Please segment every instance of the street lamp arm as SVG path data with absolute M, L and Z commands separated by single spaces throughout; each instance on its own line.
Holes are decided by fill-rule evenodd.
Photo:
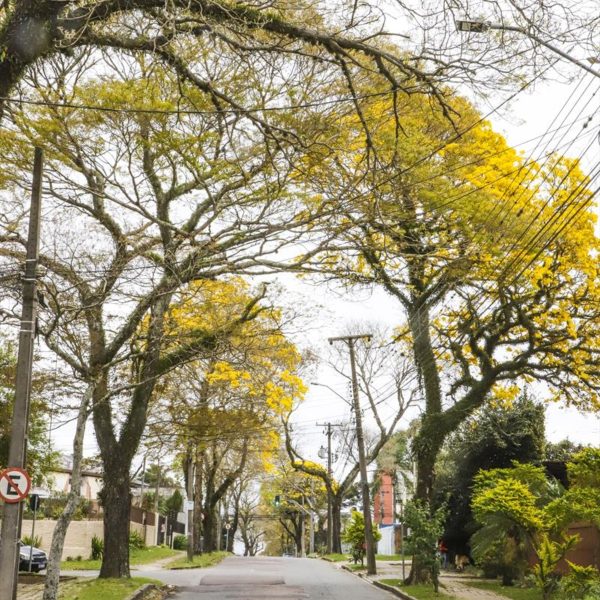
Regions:
M 344 401 L 346 403 L 348 403 L 348 399 L 343 396 L 332 387 L 326 384 L 325 384 L 318 382 L 313 381 L 309 384 L 313 385 L 327 388 L 328 389 L 334 394 Z
M 526 36 L 555 53 L 574 64 L 595 76 L 600 78 L 600 72 L 599 72 L 567 53 L 533 33 L 523 28 L 517 26 L 497 24 L 489 24 L 490 29 L 510 31 L 520 33 Z

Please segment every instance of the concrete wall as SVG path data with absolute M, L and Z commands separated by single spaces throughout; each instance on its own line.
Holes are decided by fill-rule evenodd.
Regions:
M 103 520 L 95 521 L 72 521 L 67 531 L 62 559 L 69 557 L 74 558 L 80 556 L 84 559 L 89 559 L 91 551 L 91 541 L 94 535 L 103 538 Z M 56 522 L 55 520 L 42 519 L 36 520 L 35 535 L 42 539 L 41 549 L 49 553 L 52 536 Z M 146 544 L 150 546 L 155 544 L 155 526 L 146 526 Z M 31 536 L 32 520 L 23 520 L 22 536 Z M 131 530 L 135 530 L 144 537 L 144 526 L 137 523 L 130 523 Z

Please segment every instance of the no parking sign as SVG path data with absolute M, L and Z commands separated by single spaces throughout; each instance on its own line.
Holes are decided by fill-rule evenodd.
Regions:
M 27 472 L 23 469 L 16 467 L 9 467 L 0 473 L 0 499 L 7 503 L 18 503 L 28 496 L 31 486 L 31 480 Z

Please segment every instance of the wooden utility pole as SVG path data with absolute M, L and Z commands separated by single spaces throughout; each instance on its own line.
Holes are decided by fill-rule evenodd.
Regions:
M 361 334 L 330 338 L 328 343 L 332 344 L 337 341 L 342 341 L 347 343 L 350 355 L 353 401 L 355 416 L 357 444 L 358 448 L 363 510 L 365 533 L 367 564 L 367 573 L 370 575 L 375 575 L 376 571 L 375 548 L 371 513 L 365 449 L 359 398 L 358 391 L 358 384 L 356 370 L 355 341 L 361 339 L 371 340 L 372 334 Z
M 15 395 L 8 460 L 8 467 L 26 468 L 27 435 L 29 412 L 33 348 L 35 333 L 37 301 L 37 274 L 39 239 L 41 212 L 41 196 L 43 161 L 43 151 L 36 147 L 34 157 L 33 181 L 23 286 L 22 316 L 20 325 L 18 354 L 16 372 Z M 5 503 L 4 508 L 0 544 L 0 596 L 3 600 L 16 599 L 17 582 L 23 501 L 16 503 Z

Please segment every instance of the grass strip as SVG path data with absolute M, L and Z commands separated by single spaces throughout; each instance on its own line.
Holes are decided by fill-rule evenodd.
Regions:
M 225 558 L 230 555 L 228 552 L 221 551 L 219 552 L 206 553 L 199 555 L 195 555 L 192 561 L 188 561 L 187 555 L 167 564 L 166 569 L 172 569 L 176 570 L 181 569 L 185 569 L 204 568 L 213 566 L 219 563 Z
M 173 550 L 166 546 L 152 546 L 142 549 L 133 549 L 130 553 L 130 565 L 132 566 L 152 563 L 166 558 L 182 556 L 182 551 Z M 99 570 L 101 565 L 101 560 L 94 560 L 89 559 L 85 560 L 61 561 L 61 570 Z
M 320 557 L 331 562 L 341 562 L 350 560 L 350 556 L 346 554 L 340 553 L 332 553 L 328 554 L 325 554 Z
M 61 585 L 58 597 L 59 600 L 124 600 L 143 585 L 148 583 L 152 583 L 161 586 L 161 582 L 156 580 L 147 578 L 136 577 L 128 579 L 124 578 L 120 579 L 79 579 Z
M 402 585 L 402 579 L 381 579 L 380 582 L 399 589 L 409 595 L 418 600 L 461 600 L 455 596 L 448 594 L 441 590 L 437 594 L 434 590 L 432 584 Z

